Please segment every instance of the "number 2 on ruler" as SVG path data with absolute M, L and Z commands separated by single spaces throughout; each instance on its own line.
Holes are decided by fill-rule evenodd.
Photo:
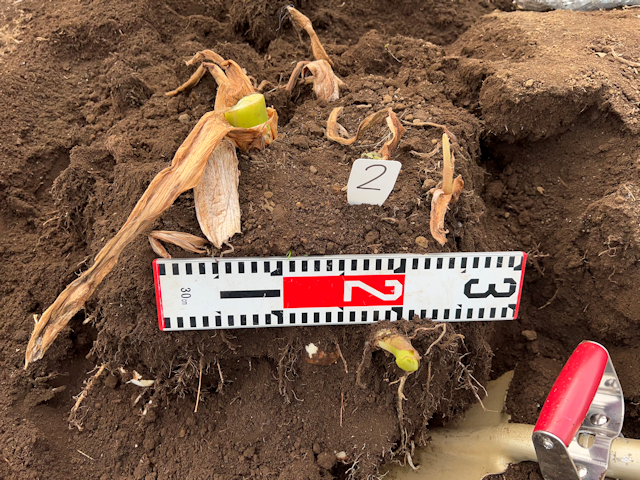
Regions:
M 357 159 L 353 164 L 347 188 L 347 196 L 348 202 L 352 205 L 367 204 L 378 205 L 382 205 L 386 200 L 392 191 L 401 168 L 401 162 L 387 160 Z

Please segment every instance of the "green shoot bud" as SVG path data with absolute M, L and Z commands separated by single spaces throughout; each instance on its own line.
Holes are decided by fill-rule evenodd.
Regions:
M 232 126 L 242 128 L 250 128 L 264 123 L 268 121 L 265 98 L 261 93 L 255 93 L 246 96 L 239 100 L 237 104 L 224 113 L 226 119 Z
M 387 336 L 382 336 L 375 342 L 376 346 L 389 352 L 395 356 L 398 367 L 407 372 L 414 372 L 419 368 L 420 360 L 420 356 L 416 350 L 413 347 L 408 339 L 402 335 L 398 334 L 392 334 Z

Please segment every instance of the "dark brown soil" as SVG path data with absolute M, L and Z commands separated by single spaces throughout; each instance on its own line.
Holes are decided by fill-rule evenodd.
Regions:
M 469 374 L 482 383 L 512 368 L 517 370 L 507 403 L 515 421 L 533 423 L 559 368 L 582 339 L 598 340 L 610 349 L 628 399 L 625 436 L 640 437 L 640 380 L 635 365 L 638 354 L 640 228 L 639 71 L 613 54 L 636 63 L 640 58 L 637 9 L 589 13 L 509 13 L 510 1 L 405 1 L 393 5 L 376 0 L 297 5 L 313 22 L 348 89 L 334 106 L 316 101 L 308 88 L 290 97 L 278 88 L 265 95 L 279 113 L 281 137 L 263 152 L 240 155 L 242 234 L 232 238 L 233 256 L 522 250 L 530 253 L 519 321 L 452 325 L 405 385 L 404 422 L 397 422 L 397 391 L 400 372 L 384 351 L 364 356 L 363 388 L 356 386 L 356 372 L 375 327 L 296 328 L 167 334 L 157 330 L 151 261 L 155 257 L 144 237 L 135 240 L 83 310 L 62 333 L 44 359 L 23 370 L 25 348 L 33 326 L 33 314 L 41 314 L 123 224 L 133 206 L 156 173 L 166 166 L 197 120 L 212 108 L 217 86 L 211 77 L 173 100 L 163 96 L 193 73 L 183 60 L 206 47 L 238 62 L 257 80 L 283 86 L 296 62 L 310 57 L 310 48 L 281 13 L 286 2 L 267 3 L 250 0 L 44 2 L 27 0 L 0 5 L 0 63 L 2 67 L 0 129 L 0 254 L 2 258 L 0 348 L 1 478 L 211 478 L 227 480 L 251 477 L 291 479 L 372 476 L 384 460 L 404 459 L 402 439 L 420 446 L 428 437 L 428 426 L 445 424 L 475 401 Z M 344 191 L 351 162 L 378 140 L 372 136 L 353 148 L 340 146 L 325 139 L 326 118 L 335 105 L 345 106 L 341 122 L 351 132 L 366 115 L 390 105 L 408 126 L 395 158 L 404 164 L 393 193 L 382 207 L 348 206 Z M 432 240 L 426 249 L 414 243 L 417 236 L 428 236 L 430 194 L 425 186 L 438 180 L 437 159 L 424 160 L 410 152 L 429 153 L 441 131 L 409 125 L 416 119 L 448 125 L 462 148 L 456 167 L 465 179 L 465 192 L 446 218 L 450 241 L 442 249 Z M 199 233 L 192 193 L 188 191 L 155 223 L 154 228 Z M 305 343 L 339 344 L 347 365 L 317 366 L 302 361 Z M 69 411 L 97 365 L 108 366 L 90 390 L 70 428 Z M 505 479 L 541 479 L 535 464 L 512 467 Z M 413 345 L 423 354 L 441 331 L 418 332 Z M 145 390 L 128 383 L 134 370 L 157 383 Z M 416 319 L 397 325 L 409 334 L 430 322 Z M 536 330 L 538 341 L 526 341 L 522 330 Z M 202 381 L 198 412 L 194 413 L 200 374 Z M 169 246 L 171 255 L 186 257 L 186 253 Z

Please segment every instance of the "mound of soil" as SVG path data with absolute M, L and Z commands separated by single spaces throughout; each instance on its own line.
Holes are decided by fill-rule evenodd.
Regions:
M 0 57 L 4 73 L 0 96 L 5 106 L 1 114 L 0 251 L 3 260 L 2 293 L 0 425 L 3 478 L 205 478 L 340 478 L 373 476 L 383 461 L 406 459 L 405 452 L 428 441 L 428 426 L 445 424 L 477 399 L 478 383 L 516 367 L 508 404 L 515 421 L 533 423 L 559 369 L 581 339 L 601 340 L 611 352 L 629 401 L 638 402 L 640 383 L 633 365 L 639 316 L 636 266 L 640 254 L 638 158 L 639 101 L 637 61 L 640 56 L 637 11 L 539 13 L 491 11 L 510 2 L 403 2 L 395 9 L 379 1 L 297 5 L 312 21 L 347 88 L 334 105 L 316 101 L 310 88 L 300 88 L 291 97 L 281 89 L 296 62 L 310 57 L 310 47 L 281 12 L 286 2 L 270 4 L 241 0 L 214 2 L 44 2 L 27 0 L 1 6 Z M 23 371 L 24 353 L 35 315 L 42 313 L 118 230 L 155 174 L 165 167 L 200 117 L 212 108 L 217 87 L 211 76 L 175 99 L 164 96 L 194 72 L 183 60 L 205 48 L 238 62 L 258 82 L 268 80 L 274 87 L 265 97 L 280 113 L 280 139 L 263 152 L 240 154 L 242 234 L 232 238 L 233 256 L 255 256 L 523 250 L 530 256 L 519 321 L 462 323 L 436 327 L 426 318 L 398 322 L 424 357 L 420 370 L 407 379 L 399 417 L 400 371 L 384 352 L 369 352 L 367 345 L 381 324 L 368 326 L 163 333 L 157 329 L 151 261 L 155 257 L 144 237 L 134 241 L 85 307 L 64 330 L 43 359 Z M 326 120 L 334 106 L 345 106 L 340 122 L 352 133 L 363 118 L 381 108 L 392 107 L 408 129 L 394 157 L 404 164 L 394 190 L 383 206 L 348 206 L 343 190 L 353 161 L 381 140 L 379 131 L 348 148 L 326 140 Z M 437 157 L 428 157 L 443 132 L 438 128 L 418 126 L 415 120 L 447 125 L 461 147 L 455 167 L 465 180 L 465 192 L 447 216 L 448 244 L 416 244 L 416 237 L 428 236 L 430 189 L 440 177 Z M 154 229 L 183 231 L 199 235 L 192 192 L 186 192 L 154 225 Z M 338 344 L 345 360 L 327 367 L 306 363 L 304 346 L 311 342 L 330 348 Z M 512 467 L 505 479 L 540 478 L 535 465 Z M 88 390 L 79 410 L 68 417 L 75 400 L 100 365 L 107 365 Z M 629 406 L 624 434 L 638 437 L 638 409 Z M 134 371 L 156 383 L 146 390 L 129 383 Z M 521 335 L 522 330 L 536 330 L 536 341 Z M 168 247 L 174 257 L 191 256 L 176 248 Z

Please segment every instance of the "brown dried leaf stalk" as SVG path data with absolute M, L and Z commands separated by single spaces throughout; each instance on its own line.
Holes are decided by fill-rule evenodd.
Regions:
M 233 145 L 223 141 L 210 157 L 200 183 L 194 189 L 196 213 L 202 231 L 212 244 L 218 248 L 235 234 L 241 232 L 240 218 L 241 214 L 238 191 L 239 172 L 237 157 Z M 255 92 L 251 82 L 239 65 L 231 60 L 225 60 L 218 54 L 210 50 L 205 50 L 198 53 L 186 63 L 190 66 L 202 62 L 196 71 L 188 81 L 177 89 L 166 94 L 172 96 L 196 85 L 208 68 L 218 85 L 214 111 L 224 111 L 233 106 L 243 97 Z M 241 147 L 246 150 L 250 147 L 262 149 L 265 143 Z M 277 122 L 272 126 L 277 132 Z M 260 143 L 261 138 L 254 139 Z M 271 139 L 275 138 L 272 134 Z
M 455 160 L 454 156 L 450 149 L 449 136 L 445 133 L 442 139 L 444 164 L 443 165 L 443 180 L 433 189 L 429 192 L 433 194 L 431 205 L 430 228 L 431 235 L 440 245 L 444 245 L 447 241 L 446 235 L 449 231 L 444 229 L 444 219 L 450 203 L 456 203 L 464 187 L 464 182 L 461 175 L 453 179 Z
M 343 137 L 340 132 L 346 130 L 337 121 L 344 107 L 338 107 L 333 109 L 327 121 L 327 127 L 326 134 L 328 139 L 346 146 L 351 145 L 361 138 L 366 131 L 382 123 L 382 121 L 386 116 L 386 122 L 392 134 L 392 138 L 385 143 L 379 152 L 384 160 L 389 160 L 392 154 L 406 130 L 400 123 L 395 113 L 389 108 L 378 111 L 364 119 L 359 125 L 355 136 L 348 138 Z
M 317 35 L 313 29 L 311 21 L 304 15 L 292 7 L 287 7 L 290 14 L 297 24 L 309 34 L 311 41 L 313 54 L 315 61 L 303 61 L 298 63 L 292 73 L 286 88 L 287 91 L 291 93 L 298 82 L 299 77 L 306 83 L 313 83 L 313 88 L 316 98 L 327 101 L 336 101 L 339 97 L 339 89 L 345 86 L 344 82 L 335 75 L 332 68 L 334 64 L 327 54 L 319 40 Z
M 344 82 L 335 75 L 331 67 L 326 60 L 321 60 L 311 61 L 306 61 L 298 62 L 294 70 L 286 87 L 287 92 L 292 92 L 297 83 L 299 76 L 303 79 L 305 83 L 313 83 L 313 89 L 317 98 L 327 101 L 333 101 L 338 100 L 340 88 L 345 86 Z M 305 75 L 310 74 L 310 76 Z
M 152 231 L 148 236 L 149 243 L 156 254 L 164 258 L 168 259 L 172 258 L 161 243 L 162 242 L 170 243 L 190 252 L 199 254 L 206 253 L 205 246 L 210 243 L 205 239 L 185 232 L 167 231 Z
M 294 8 L 290 6 L 287 9 L 289 13 L 298 25 L 306 31 L 310 38 L 312 46 L 313 55 L 316 60 L 326 60 L 331 66 L 335 66 L 327 54 L 312 26 L 310 19 Z
M 186 62 L 186 65 L 191 66 L 197 63 L 202 62 L 196 71 L 187 82 L 172 91 L 164 94 L 168 96 L 174 96 L 197 85 L 207 70 L 211 73 L 218 85 L 214 110 L 218 111 L 232 107 L 243 97 L 255 92 L 250 80 L 239 65 L 232 60 L 225 60 L 218 54 L 210 50 L 205 50 L 196 53 L 191 59 Z
M 103 248 L 97 255 L 93 265 L 72 283 L 68 285 L 51 306 L 45 311 L 35 327 L 25 353 L 25 368 L 32 362 L 40 359 L 53 342 L 59 333 L 82 307 L 108 273 L 112 270 L 125 247 L 138 235 L 150 228 L 152 224 L 165 210 L 169 208 L 180 194 L 198 185 L 205 169 L 208 160 L 215 149 L 226 136 L 241 148 L 245 149 L 253 145 L 264 145 L 277 136 L 277 115 L 274 109 L 269 109 L 269 122 L 251 129 L 234 128 L 230 126 L 221 112 L 209 112 L 203 116 L 177 151 L 171 165 L 157 174 L 134 208 L 127 221 L 116 235 Z
M 406 130 L 401 124 L 393 110 L 389 109 L 389 114 L 386 120 L 386 122 L 392 134 L 392 138 L 383 144 L 383 146 L 380 151 L 382 158 L 386 160 L 390 159 L 393 152 L 394 152 Z

